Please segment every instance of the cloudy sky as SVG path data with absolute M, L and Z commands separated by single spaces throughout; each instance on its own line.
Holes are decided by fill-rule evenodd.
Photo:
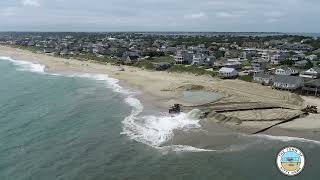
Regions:
M 320 0 L 0 0 L 0 31 L 226 31 L 230 32 L 235 31 L 246 31 L 255 32 L 259 31 L 270 32 L 320 32 L 320 25 L 319 21 L 320 13 Z

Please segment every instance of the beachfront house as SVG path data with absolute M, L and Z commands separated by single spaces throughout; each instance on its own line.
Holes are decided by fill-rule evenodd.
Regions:
M 261 73 L 257 73 L 253 76 L 253 80 L 258 83 L 264 85 L 270 85 L 271 83 L 271 75 L 263 73 L 264 72 L 259 72 Z
M 310 69 L 301 73 L 300 76 L 301 77 L 305 78 L 309 78 L 313 79 L 320 78 L 320 68 L 318 67 L 314 67 Z
M 298 75 L 299 73 L 296 69 L 288 67 L 283 67 L 285 68 L 280 68 L 276 69 L 275 74 L 276 75 L 284 75 L 289 76 L 294 75 Z
M 304 86 L 304 82 L 303 78 L 299 77 L 300 76 L 295 76 L 279 75 L 275 75 L 271 78 L 273 83 L 272 87 L 277 89 L 290 90 L 296 90 Z
M 238 72 L 235 68 L 231 68 L 223 67 L 219 70 L 219 77 L 224 78 L 236 78 L 238 76 Z
M 228 59 L 227 61 L 228 62 L 223 65 L 225 67 L 237 69 L 241 69 L 242 65 L 241 61 L 240 63 L 240 58 L 236 58 L 232 59 Z
M 133 64 L 137 62 L 138 62 L 138 61 L 140 57 L 138 53 L 136 52 L 125 52 L 124 54 L 123 52 L 122 58 L 122 62 L 125 64 Z
M 181 51 L 177 51 L 175 58 L 174 56 L 175 62 L 177 64 L 191 64 L 193 59 L 193 52 L 184 50 L 179 50 Z
M 312 80 L 305 83 L 303 88 L 302 89 L 304 93 L 309 95 L 312 94 L 310 95 L 320 96 L 320 79 L 314 79 L 316 80 Z

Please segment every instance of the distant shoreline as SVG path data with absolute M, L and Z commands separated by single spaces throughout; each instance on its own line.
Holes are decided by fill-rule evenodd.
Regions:
M 75 72 L 99 74 L 107 74 L 111 77 L 118 79 L 127 86 L 143 91 L 142 99 L 145 99 L 154 106 L 165 111 L 172 105 L 176 103 L 183 104 L 189 104 L 181 98 L 181 93 L 191 85 L 203 86 L 206 91 L 218 91 L 224 93 L 227 97 L 221 102 L 244 102 L 248 101 L 255 102 L 267 102 L 295 109 L 299 109 L 305 105 L 313 104 L 320 106 L 320 102 L 311 98 L 303 97 L 305 102 L 301 101 L 295 95 L 288 92 L 279 91 L 253 83 L 244 82 L 239 80 L 222 80 L 206 76 L 197 76 L 190 74 L 182 74 L 162 72 L 156 72 L 144 70 L 139 68 L 124 66 L 125 71 L 119 71 L 117 66 L 99 64 L 91 61 L 81 61 L 73 59 L 66 59 L 54 57 L 42 54 L 36 54 L 29 51 L 2 46 L 0 46 L 0 56 L 9 56 L 15 59 L 34 62 L 45 65 L 48 72 Z M 298 119 L 290 123 L 284 124 L 265 133 L 267 134 L 283 136 L 305 137 L 320 140 L 320 135 L 316 134 L 320 131 L 320 114 L 315 115 L 311 115 L 307 117 Z M 267 126 L 260 122 L 253 122 L 247 123 L 243 122 L 240 126 L 233 123 L 221 124 L 225 127 L 235 132 L 249 133 Z M 206 126 L 204 129 L 210 130 L 210 126 Z M 252 117 L 257 115 L 251 114 Z

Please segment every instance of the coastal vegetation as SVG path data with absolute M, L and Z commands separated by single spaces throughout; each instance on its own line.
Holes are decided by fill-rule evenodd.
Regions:
M 163 62 L 168 63 L 174 63 L 174 58 L 171 56 L 165 55 L 167 56 L 161 56 L 149 57 L 151 58 L 147 60 L 151 60 L 149 61 L 157 63 Z
M 132 65 L 133 66 L 149 70 L 154 70 L 155 68 L 154 64 L 151 62 L 147 60 L 142 60 Z
M 77 59 L 86 61 L 91 60 L 99 62 L 112 63 L 116 63 L 116 60 L 105 56 L 101 56 L 99 57 L 92 53 L 82 53 L 74 56 L 71 56 Z
M 253 77 L 249 75 L 242 75 L 244 76 L 239 76 L 238 79 L 248 82 L 253 82 Z
M 218 74 L 217 71 L 212 70 L 214 71 L 209 70 L 204 67 L 201 67 L 193 65 L 189 66 L 185 65 L 175 65 L 173 66 L 166 71 L 171 72 L 187 73 L 191 73 L 197 75 L 209 75 L 213 77 L 217 75 Z
M 305 69 L 309 69 L 313 67 L 315 65 L 309 60 L 308 60 L 305 66 Z

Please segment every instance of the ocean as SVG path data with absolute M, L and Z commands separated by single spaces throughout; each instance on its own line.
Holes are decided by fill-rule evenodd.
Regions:
M 15 60 L 8 57 L 0 57 L 0 103 L 0 180 L 133 180 L 206 180 L 210 179 L 225 180 L 266 180 L 295 179 L 313 180 L 320 177 L 320 157 L 318 153 L 320 149 L 320 142 L 297 138 L 266 136 L 268 135 L 251 136 L 239 134 L 232 135 L 232 138 L 222 138 L 225 144 L 224 148 L 189 146 L 169 143 L 175 136 L 176 131 L 186 133 L 190 132 L 201 131 L 201 126 L 198 120 L 191 113 L 171 116 L 164 112 L 159 112 L 139 100 L 138 92 L 120 86 L 118 80 L 99 74 L 67 73 L 53 74 L 45 73 L 42 65 L 20 60 Z M 306 156 L 306 167 L 300 175 L 290 178 L 280 173 L 276 165 L 276 155 L 284 146 L 295 146 L 300 148 Z

